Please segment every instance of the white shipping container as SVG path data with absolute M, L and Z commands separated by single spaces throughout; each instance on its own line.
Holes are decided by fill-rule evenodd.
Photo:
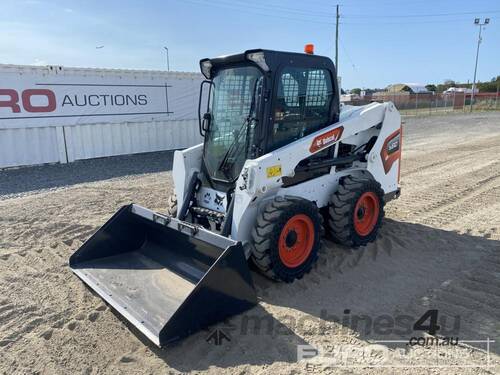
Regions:
M 203 75 L 196 73 L 76 68 L 52 66 L 42 67 L 7 65 L 0 65 L 0 168 L 56 162 L 70 162 L 75 160 L 126 154 L 185 148 L 201 142 L 198 127 L 197 113 L 199 86 Z

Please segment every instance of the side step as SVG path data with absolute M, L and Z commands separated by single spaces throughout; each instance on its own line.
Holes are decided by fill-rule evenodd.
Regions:
M 140 206 L 133 204 L 121 208 L 115 215 L 71 256 L 70 265 L 73 272 L 156 345 L 163 346 L 231 316 L 242 312 L 254 306 L 257 300 L 250 273 L 241 243 L 232 240 L 180 220 L 161 215 Z

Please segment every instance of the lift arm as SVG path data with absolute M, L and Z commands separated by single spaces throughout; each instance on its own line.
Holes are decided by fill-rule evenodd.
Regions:
M 235 192 L 235 208 L 233 216 L 233 238 L 245 238 L 248 227 L 253 221 L 259 203 L 268 196 L 274 196 L 283 184 L 283 176 L 293 177 L 297 164 L 310 156 L 369 129 L 381 125 L 377 140 L 367 156 L 367 169 L 378 180 L 386 193 L 397 189 L 397 174 L 399 159 L 395 161 L 397 168 L 391 168 L 390 174 L 385 171 L 382 149 L 388 138 L 400 129 L 401 120 L 399 113 L 391 101 L 384 103 L 375 103 L 341 113 L 340 121 L 285 146 L 253 160 L 247 160 L 237 182 Z

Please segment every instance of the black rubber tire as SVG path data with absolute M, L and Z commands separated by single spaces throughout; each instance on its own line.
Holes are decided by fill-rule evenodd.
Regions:
M 356 248 L 375 241 L 384 216 L 384 207 L 383 190 L 378 182 L 369 177 L 347 176 L 340 180 L 338 191 L 334 193 L 329 207 L 328 214 L 327 229 L 332 239 L 336 242 L 346 246 Z M 379 202 L 379 213 L 376 224 L 369 234 L 362 236 L 355 231 L 354 222 L 354 212 L 356 204 L 361 195 L 366 192 L 372 192 L 377 195 Z
M 172 194 L 168 199 L 168 204 L 167 211 L 168 215 L 175 218 L 176 216 L 177 218 L 177 212 L 178 208 L 176 195 L 174 194 Z
M 256 223 L 252 231 L 252 250 L 250 258 L 259 270 L 266 276 L 272 279 L 286 282 L 288 283 L 301 278 L 311 270 L 318 257 L 318 252 L 321 246 L 322 220 L 317 206 L 313 203 L 304 199 L 292 197 L 276 197 L 264 206 L 257 216 Z M 298 214 L 305 214 L 312 220 L 314 228 L 314 241 L 310 254 L 301 265 L 293 268 L 287 267 L 280 259 L 278 247 L 279 238 L 283 228 L 290 218 Z

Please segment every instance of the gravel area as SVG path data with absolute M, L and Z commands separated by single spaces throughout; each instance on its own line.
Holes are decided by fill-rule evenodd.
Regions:
M 172 153 L 158 153 L 84 161 L 66 165 L 53 165 L 0 171 L 0 366 L 0 374 L 165 374 L 186 372 L 216 374 L 297 374 L 310 373 L 369 374 L 500 374 L 500 113 L 408 118 L 404 127 L 401 179 L 402 196 L 385 207 L 386 215 L 378 240 L 356 252 L 325 241 L 317 266 L 310 274 L 292 284 L 275 283 L 252 271 L 260 304 L 251 310 L 183 340 L 173 347 L 158 349 L 125 322 L 69 270 L 67 259 L 122 206 L 133 202 L 163 213 L 172 190 L 171 165 Z M 486 345 L 476 342 L 451 347 L 407 346 L 408 342 L 378 345 L 388 354 L 380 366 L 337 367 L 328 363 L 297 362 L 297 344 L 309 344 L 324 348 L 329 355 L 340 349 L 350 358 L 374 346 L 374 340 L 408 338 L 395 330 L 381 332 L 346 317 L 365 317 L 366 321 L 379 319 L 379 329 L 392 317 L 410 317 L 410 325 L 428 309 L 438 309 L 442 331 L 465 340 L 493 339 L 490 355 L 485 354 Z M 206 337 L 217 328 L 229 333 L 231 340 L 215 346 Z M 256 320 L 263 324 L 259 330 L 251 323 Z
M 71 186 L 77 184 L 99 181 L 116 178 L 124 178 L 128 176 L 168 171 L 172 169 L 173 151 L 163 151 L 165 152 L 148 153 L 84 160 L 80 160 L 73 163 L 44 165 L 11 169 L 0 170 L 0 199 L 12 198 L 44 191 L 50 191 Z

